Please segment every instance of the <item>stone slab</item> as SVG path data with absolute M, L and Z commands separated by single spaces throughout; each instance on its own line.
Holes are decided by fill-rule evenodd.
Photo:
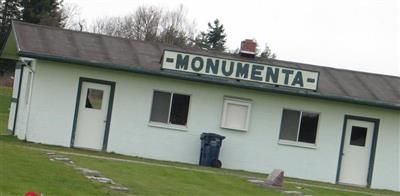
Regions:
M 268 185 L 273 186 L 277 186 L 281 187 L 283 183 L 284 171 L 279 169 L 274 169 L 268 176 L 265 182 Z

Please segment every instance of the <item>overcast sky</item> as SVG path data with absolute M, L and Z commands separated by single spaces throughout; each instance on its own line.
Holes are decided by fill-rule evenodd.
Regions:
M 217 18 L 224 24 L 227 35 L 227 45 L 229 49 L 238 48 L 241 40 L 248 38 L 257 40 L 262 47 L 266 42 L 277 55 L 279 59 L 354 70 L 400 76 L 400 3 L 396 0 L 252 0 L 238 1 L 228 0 L 224 1 L 220 0 L 148 0 L 144 1 L 126 0 L 64 0 L 64 3 L 75 3 L 80 7 L 82 16 L 89 24 L 98 18 L 106 16 L 121 16 L 132 12 L 140 5 L 157 5 L 167 9 L 174 9 L 182 3 L 187 10 L 187 18 L 196 21 L 198 30 L 206 30 L 208 22 Z

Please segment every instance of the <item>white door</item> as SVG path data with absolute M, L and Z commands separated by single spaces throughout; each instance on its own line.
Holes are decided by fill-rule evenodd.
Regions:
M 101 150 L 103 146 L 103 142 L 104 138 L 107 119 L 108 106 L 110 97 L 110 92 L 111 86 L 102 84 L 87 82 L 82 82 L 80 99 L 79 103 L 78 114 L 74 142 L 74 147 L 85 148 L 97 150 Z
M 345 138 L 343 146 L 342 158 L 341 165 L 339 183 L 349 184 L 363 186 L 367 186 L 367 181 L 370 159 L 373 136 L 374 123 L 365 121 L 356 120 L 352 120 L 348 119 L 347 122 L 347 126 L 345 132 Z

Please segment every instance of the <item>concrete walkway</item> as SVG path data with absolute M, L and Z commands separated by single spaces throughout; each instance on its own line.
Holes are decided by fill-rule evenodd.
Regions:
M 203 169 L 198 169 L 186 167 L 154 163 L 143 161 L 133 160 L 120 158 L 116 158 L 96 155 L 91 155 L 83 153 L 69 152 L 58 150 L 54 150 L 42 148 L 34 147 L 29 147 L 23 146 L 23 148 L 45 152 L 54 152 L 60 154 L 76 156 L 83 157 L 92 158 L 96 159 L 107 160 L 123 162 L 139 164 L 161 167 L 172 168 L 189 171 L 193 171 L 207 173 L 216 174 L 231 175 L 239 177 L 247 178 L 251 178 L 261 180 L 265 179 L 251 177 L 222 171 L 214 171 Z M 310 187 L 324 189 L 328 190 L 341 191 L 345 192 L 361 194 L 373 196 L 392 196 L 385 194 L 379 194 L 368 192 L 356 190 L 346 189 L 329 186 L 318 185 L 292 181 L 285 179 L 285 183 L 291 184 L 304 187 Z

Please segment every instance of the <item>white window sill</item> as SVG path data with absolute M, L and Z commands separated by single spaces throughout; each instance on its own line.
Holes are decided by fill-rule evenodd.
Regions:
M 316 149 L 318 145 L 309 143 L 302 142 L 298 142 L 287 140 L 280 140 L 279 139 L 278 144 L 283 145 L 294 146 L 299 147 L 312 149 Z
M 245 132 L 249 131 L 246 129 L 234 128 L 221 126 L 222 129 L 226 129 L 236 131 Z
M 149 121 L 148 126 L 153 127 L 168 129 L 182 131 L 188 131 L 188 127 L 187 126 L 179 125 L 170 124 L 155 122 L 150 122 Z

